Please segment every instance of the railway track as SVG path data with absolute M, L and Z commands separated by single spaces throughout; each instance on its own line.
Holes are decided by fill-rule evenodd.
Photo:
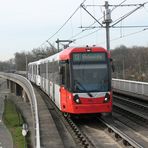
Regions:
M 148 130 L 147 132 L 148 124 L 148 102 L 143 100 L 126 95 L 118 94 L 118 93 L 113 95 L 113 115 L 114 121 L 117 125 L 117 127 L 119 127 L 118 124 L 122 125 L 123 129 L 122 128 L 122 132 L 124 128 L 128 130 L 124 130 L 126 134 L 132 137 L 139 143 L 144 147 L 147 147 L 148 139 Z
M 139 119 L 141 122 L 148 123 L 148 102 L 146 101 L 141 100 L 137 98 L 135 98 L 128 96 L 123 95 L 125 96 L 120 95 L 122 94 L 116 94 L 116 92 L 113 96 L 113 109 L 114 111 L 122 114 L 123 115 L 129 116 L 128 117 L 133 119 L 134 116 L 135 119 Z
M 116 124 L 112 119 L 108 118 L 100 118 L 98 117 L 92 120 L 92 118 L 84 119 L 81 120 L 81 124 L 79 123 L 79 119 L 67 117 L 65 118 L 61 112 L 55 107 L 54 103 L 50 100 L 46 94 L 39 90 L 43 99 L 47 105 L 48 109 L 52 116 L 54 120 L 62 139 L 65 147 L 69 148 L 70 147 L 90 148 L 104 147 L 109 148 L 113 147 L 114 148 L 128 147 L 139 148 L 143 148 L 143 146 L 138 143 L 129 136 L 119 129 L 123 127 L 118 128 L 114 125 Z M 88 123 L 86 122 L 84 121 L 88 121 Z
M 93 145 L 86 136 L 82 133 L 74 122 L 69 117 L 65 118 L 61 112 L 59 110 L 49 98 L 45 93 L 38 88 L 36 88 L 41 95 L 43 99 L 46 104 L 48 109 L 52 116 L 53 120 L 54 120 L 59 133 L 64 144 L 64 147 L 67 148 L 72 148 L 76 147 L 85 148 L 91 148 L 95 147 Z
M 142 147 L 147 148 L 148 140 L 148 133 L 147 129 L 148 127 L 146 127 L 143 125 L 136 122 L 134 121 L 136 120 L 131 120 L 124 116 L 119 113 L 117 113 L 113 112 L 113 114 L 114 126 L 121 130 L 123 132 L 129 137 L 131 137 L 135 142 L 136 140 L 136 143 L 140 144 Z
M 147 142 L 144 142 L 141 138 L 140 140 L 138 139 L 139 137 L 137 139 L 137 134 L 136 136 L 135 131 L 130 129 L 129 126 L 125 126 L 123 122 L 119 121 L 121 122 L 117 121 L 117 119 L 113 118 L 112 119 L 112 124 L 110 120 L 106 119 L 98 119 L 100 120 L 104 123 L 107 129 L 107 130 L 116 140 L 117 141 L 122 145 L 129 147 L 138 148 L 144 148 L 147 144 Z
M 134 131 L 130 130 L 129 131 L 129 127 L 123 125 L 123 123 L 118 123 L 111 119 L 113 118 L 106 118 L 106 120 L 103 116 L 103 118 L 98 117 L 100 118 L 95 118 L 90 121 L 86 119 L 87 120 L 76 121 L 76 123 L 78 126 L 83 132 L 88 137 L 89 137 L 95 146 L 96 147 L 103 147 L 107 148 L 114 147 L 112 148 L 121 147 L 128 147 L 139 148 L 143 148 L 145 147 L 144 142 L 141 142 L 140 144 L 140 139 L 137 143 L 136 141 L 132 135 Z M 127 134 L 126 132 L 124 132 L 128 130 L 130 134 Z M 123 129 L 126 130 L 124 131 L 123 131 Z

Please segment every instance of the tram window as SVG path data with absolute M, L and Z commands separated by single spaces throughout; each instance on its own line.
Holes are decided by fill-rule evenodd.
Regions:
M 44 63 L 43 66 L 43 76 L 45 79 L 46 73 L 46 63 Z
M 40 65 L 38 65 L 38 73 L 40 76 Z
M 65 85 L 65 67 L 63 66 L 62 79 L 62 84 Z
M 43 77 L 44 72 L 44 68 L 42 63 L 41 65 L 41 76 Z
M 70 75 L 69 68 L 69 64 L 66 64 L 66 75 L 65 76 L 66 80 L 66 84 L 67 88 L 70 88 Z
M 35 64 L 33 67 L 33 73 L 36 74 L 35 71 Z
M 61 66 L 60 71 L 61 84 L 64 85 L 65 85 L 65 66 Z
M 63 86 L 69 90 L 70 88 L 70 78 L 69 65 L 69 61 L 67 60 L 65 61 L 60 61 L 60 70 L 58 66 L 58 69 L 60 76 L 59 80 L 60 78 L 60 84 L 65 85 Z
M 60 73 L 62 76 L 64 69 L 63 65 L 61 68 L 60 66 Z
M 69 88 L 70 86 L 70 80 L 69 69 L 69 65 L 68 64 L 64 64 L 64 66 L 63 64 L 60 70 L 61 80 L 62 78 L 61 83 L 61 84 L 65 86 L 65 88 Z

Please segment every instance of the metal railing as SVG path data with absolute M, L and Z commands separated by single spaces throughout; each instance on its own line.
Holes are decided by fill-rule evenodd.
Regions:
M 25 91 L 28 97 L 31 107 L 32 114 L 33 116 L 33 120 L 34 124 L 33 124 L 35 132 L 35 148 L 40 148 L 40 137 L 39 122 L 38 111 L 37 102 L 33 87 L 29 80 L 22 76 L 16 74 L 8 73 L 4 73 L 0 72 L 0 77 L 2 77 L 2 78 L 10 80 L 20 85 Z
M 120 79 L 112 79 L 112 84 L 113 88 L 120 90 L 129 92 L 134 93 L 141 95 L 148 96 L 148 83 L 144 82 L 137 81 L 133 81 Z

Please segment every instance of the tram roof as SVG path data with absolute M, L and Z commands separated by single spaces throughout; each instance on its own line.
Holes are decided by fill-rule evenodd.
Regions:
M 108 51 L 104 48 L 100 47 L 91 47 L 85 46 L 87 47 L 69 47 L 65 49 L 60 52 L 46 58 L 38 60 L 38 61 L 33 62 L 29 63 L 29 65 L 32 64 L 38 64 L 45 63 L 49 61 L 53 61 L 53 59 L 56 60 L 67 60 L 71 58 L 70 55 L 71 57 L 71 53 L 86 52 L 87 50 L 91 50 L 91 52 L 106 52 Z
M 60 60 L 65 60 L 70 59 L 70 56 L 72 52 L 86 52 L 87 50 L 91 50 L 91 52 L 107 52 L 107 50 L 101 47 L 69 47 L 60 52 L 59 56 Z

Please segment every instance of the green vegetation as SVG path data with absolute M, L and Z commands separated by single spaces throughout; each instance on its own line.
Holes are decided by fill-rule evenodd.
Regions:
M 14 148 L 22 148 L 26 145 L 26 141 L 22 135 L 22 128 L 23 120 L 21 115 L 17 110 L 16 106 L 15 105 L 12 101 L 8 100 L 5 100 L 5 108 L 3 116 L 4 122 L 7 127 L 11 133 L 13 140 Z
M 49 56 L 55 54 L 53 53 L 57 53 L 57 49 L 52 45 L 49 46 L 51 47 L 39 48 L 33 49 L 32 51 L 26 52 L 16 52 L 14 56 L 16 57 L 14 58 L 4 62 L 2 61 L 0 61 L 0 71 L 11 72 L 15 72 L 16 70 L 19 71 L 25 71 L 26 69 L 26 61 L 27 63 L 31 62 L 44 58 L 45 58 Z
M 131 80 L 141 81 L 148 82 L 148 47 L 139 47 L 135 46 L 130 48 L 122 45 L 123 46 L 118 47 L 114 50 L 111 51 L 111 56 L 114 62 L 115 70 L 114 74 L 113 72 L 113 77 L 115 78 Z
M 111 50 L 111 56 L 114 62 L 115 70 L 116 71 L 112 74 L 113 78 L 124 79 L 132 80 L 137 81 L 141 81 L 148 82 L 148 46 L 146 47 L 135 46 L 131 47 L 127 47 L 123 45 L 120 46 L 115 48 L 116 49 Z M 15 54 L 15 58 L 5 62 L 1 62 L 0 60 L 0 71 L 12 72 L 16 70 L 19 71 L 25 71 L 26 69 L 26 63 L 32 62 L 40 59 L 45 58 L 54 54 L 57 53 L 57 49 L 52 45 L 49 46 L 51 47 L 39 48 L 33 49 L 32 51 L 28 52 L 16 52 Z

